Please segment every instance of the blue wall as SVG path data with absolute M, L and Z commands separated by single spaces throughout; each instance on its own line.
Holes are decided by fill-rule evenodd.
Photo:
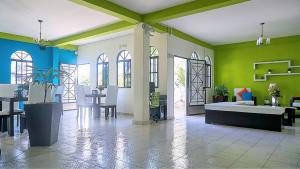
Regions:
M 33 61 L 33 65 L 34 67 L 43 68 L 52 68 L 56 69 L 59 68 L 59 63 L 76 64 L 77 62 L 77 57 L 74 51 L 70 51 L 53 47 L 48 47 L 44 50 L 41 50 L 38 45 L 30 43 L 20 42 L 11 40 L 1 39 L 0 40 L 0 83 L 10 83 L 10 60 L 12 53 L 13 53 L 18 50 L 23 50 L 30 54 L 32 57 Z

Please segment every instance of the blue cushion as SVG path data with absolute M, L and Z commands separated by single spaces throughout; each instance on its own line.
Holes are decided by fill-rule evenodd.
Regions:
M 242 100 L 245 101 L 251 101 L 252 99 L 252 93 L 250 92 L 246 92 L 242 93 Z

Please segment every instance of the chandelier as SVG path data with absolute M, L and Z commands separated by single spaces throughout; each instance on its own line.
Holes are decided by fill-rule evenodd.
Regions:
M 263 27 L 265 23 L 260 23 L 261 27 L 261 34 L 257 40 L 256 43 L 257 46 L 259 46 L 264 44 L 269 45 L 270 43 L 270 38 L 269 37 L 265 38 L 263 33 L 264 33 Z
M 37 43 L 35 44 L 37 44 L 41 47 L 46 47 L 47 45 L 47 43 L 48 41 L 44 39 L 42 39 L 42 22 L 44 21 L 39 19 L 38 22 L 39 22 L 40 28 L 39 37 L 33 40 Z

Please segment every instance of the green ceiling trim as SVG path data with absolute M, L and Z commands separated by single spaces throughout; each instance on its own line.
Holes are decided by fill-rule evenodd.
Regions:
M 69 44 L 79 40 L 87 39 L 95 37 L 98 37 L 102 35 L 105 35 L 118 32 L 132 28 L 136 25 L 125 21 L 121 21 L 121 22 L 114 23 L 109 25 L 98 28 L 88 31 L 73 35 L 69 36 L 53 41 L 53 45 L 58 46 Z
M 162 33 L 162 32 L 166 32 L 177 37 L 185 40 L 199 45 L 207 48 L 213 49 L 214 47 L 214 46 L 210 44 L 193 37 L 193 36 L 187 34 L 176 29 L 172 28 L 170 28 L 166 26 L 159 24 L 151 24 L 157 32 Z
M 1 32 L 0 33 L 0 38 L 2 39 L 13 40 L 15 41 L 29 43 L 36 44 L 36 43 L 33 38 L 25 36 L 18 35 L 12 34 Z M 69 44 L 68 45 L 60 46 L 58 47 L 63 49 L 75 51 L 78 50 L 78 46 Z M 53 48 L 53 42 L 50 41 L 46 43 L 48 46 L 52 46 Z
M 123 20 L 115 24 L 110 25 L 98 28 L 97 29 L 73 35 L 54 41 L 54 45 L 61 45 L 71 43 L 77 40 L 89 38 L 96 36 L 106 35 L 108 34 L 117 32 L 131 28 L 136 24 L 141 22 L 150 23 L 154 23 L 156 31 L 160 33 L 164 32 L 168 32 L 168 27 L 160 25 L 156 21 L 156 19 L 163 20 L 167 19 L 164 14 L 167 14 L 169 18 L 171 13 L 171 18 L 178 17 L 203 11 L 209 10 L 226 6 L 241 2 L 248 1 L 246 0 L 202 0 L 198 2 L 194 3 L 188 3 L 170 8 L 150 14 L 142 15 L 128 9 L 106 0 L 71 0 L 71 1 L 83 6 L 117 17 Z M 214 47 L 209 44 L 191 36 L 176 29 L 172 29 L 172 34 L 183 39 L 197 44 L 205 47 L 212 48 Z M 160 12 L 161 14 L 156 15 Z M 194 8 L 196 4 L 196 9 Z
M 107 0 L 71 0 L 71 1 L 86 7 L 94 9 L 98 11 L 103 12 L 112 16 L 118 17 L 119 18 L 125 21 L 132 23 L 138 23 L 142 21 L 142 16 L 139 14 L 126 8 L 120 6 Z
M 77 51 L 78 50 L 78 46 L 76 45 L 68 44 L 66 45 L 60 46 L 56 46 L 59 48 L 72 51 Z
M 250 0 L 197 0 L 187 3 L 168 8 L 158 11 L 147 14 L 146 13 L 143 17 L 145 22 L 156 23 L 185 16 L 203 12 L 211 10 L 228 6 L 248 1 Z
M 13 40 L 22 42 L 31 43 L 35 43 L 34 39 L 30 37 L 17 35 L 13 34 L 6 33 L 2 32 L 0 32 L 0 38 L 9 40 Z
M 271 43 L 272 44 L 268 45 L 257 46 L 257 48 L 266 47 L 268 47 L 276 45 L 291 43 L 298 42 L 300 41 L 300 35 L 296 35 L 292 36 L 280 37 L 275 38 L 271 38 Z M 231 44 L 217 45 L 216 44 L 215 49 L 218 50 L 232 48 L 246 48 L 256 46 L 256 41 L 249 41 L 245 42 L 235 43 Z

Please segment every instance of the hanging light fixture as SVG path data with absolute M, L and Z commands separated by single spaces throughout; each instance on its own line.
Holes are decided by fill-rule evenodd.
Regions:
M 270 43 L 270 38 L 269 37 L 265 38 L 264 37 L 264 33 L 263 35 L 264 32 L 263 27 L 265 23 L 260 23 L 261 27 L 261 34 L 257 40 L 256 43 L 257 46 L 263 45 L 264 44 L 269 45 Z
M 48 41 L 44 39 L 42 39 L 42 24 L 43 20 L 40 19 L 38 20 L 40 27 L 39 37 L 33 40 L 37 43 L 35 44 L 38 44 L 41 48 L 45 48 L 47 45 L 47 43 Z

